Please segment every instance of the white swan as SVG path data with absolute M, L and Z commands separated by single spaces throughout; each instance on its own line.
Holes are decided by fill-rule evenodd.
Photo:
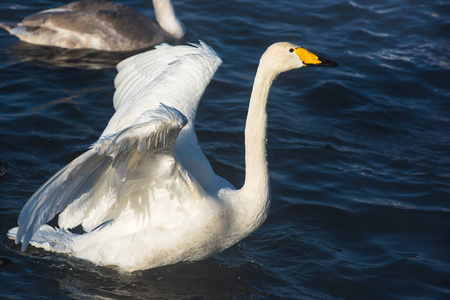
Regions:
M 72 49 L 87 48 L 109 51 L 131 51 L 150 47 L 161 43 L 174 41 L 184 36 L 183 26 L 176 16 L 170 0 L 153 0 L 156 17 L 159 25 L 144 15 L 129 7 L 123 5 L 105 1 L 87 1 L 74 2 L 52 9 L 42 11 L 25 18 L 19 24 L 0 23 L 0 28 L 3 28 L 23 41 L 34 44 L 53 46 Z
M 126 59 L 118 65 L 119 72 L 115 80 L 116 89 L 114 104 L 116 111 L 100 138 L 91 148 L 53 176 L 34 194 L 24 207 L 19 217 L 19 226 L 10 230 L 9 236 L 22 244 L 23 252 L 29 243 L 48 250 L 65 253 L 103 265 L 114 265 L 125 271 L 139 270 L 186 261 L 198 260 L 229 247 L 247 236 L 262 224 L 266 217 L 270 200 L 268 170 L 266 158 L 266 105 L 271 84 L 281 72 L 305 66 L 338 66 L 335 62 L 321 58 L 296 45 L 282 42 L 270 46 L 261 58 L 251 95 L 245 132 L 245 160 L 246 168 L 245 183 L 241 189 L 236 189 L 224 179 L 216 175 L 199 147 L 194 129 L 196 111 L 201 96 L 222 60 L 205 44 L 175 47 L 164 44 L 155 49 Z M 59 213 L 59 228 L 53 228 L 45 224 Z M 85 234 L 74 234 L 66 230 L 82 225 Z

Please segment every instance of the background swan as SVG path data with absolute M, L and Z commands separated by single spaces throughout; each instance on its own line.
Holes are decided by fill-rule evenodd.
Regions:
M 90 48 L 109 51 L 130 51 L 150 47 L 165 42 L 171 42 L 184 36 L 183 26 L 176 16 L 170 0 L 152 0 L 158 24 L 146 16 L 127 6 L 105 1 L 88 1 L 73 2 L 56 8 L 42 11 L 25 18 L 19 24 L 0 23 L 0 26 L 23 41 L 34 44 L 53 46 L 65 48 Z
M 280 73 L 305 66 L 317 66 L 336 67 L 337 63 L 319 57 L 298 46 L 284 42 L 271 45 L 262 56 L 256 75 L 250 101 L 245 132 L 245 152 L 246 174 L 244 186 L 237 190 L 224 179 L 216 175 L 198 144 L 194 128 L 197 106 L 204 91 L 222 60 L 205 44 L 190 46 L 176 46 L 162 45 L 153 50 L 128 58 L 118 65 L 119 73 L 115 80 L 114 106 L 116 111 L 99 139 L 91 148 L 53 176 L 30 198 L 19 216 L 19 227 L 10 230 L 9 235 L 26 250 L 28 243 L 48 250 L 65 253 L 103 265 L 114 265 L 125 271 L 133 271 L 186 261 L 198 260 L 229 247 L 248 235 L 262 224 L 266 217 L 270 201 L 269 182 L 265 145 L 267 120 L 266 105 L 271 84 Z M 44 225 L 59 213 L 59 229 Z M 87 233 L 79 235 L 66 230 L 82 225 Z

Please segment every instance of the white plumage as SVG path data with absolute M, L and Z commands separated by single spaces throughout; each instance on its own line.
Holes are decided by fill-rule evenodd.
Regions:
M 242 189 L 236 189 L 224 179 L 216 175 L 198 144 L 194 128 L 196 110 L 202 94 L 222 61 L 208 45 L 201 43 L 200 45 L 178 46 L 161 45 L 150 51 L 128 58 L 118 65 L 119 72 L 115 80 L 114 106 L 116 110 L 100 138 L 91 148 L 52 177 L 26 203 L 19 217 L 19 227 L 10 230 L 9 235 L 25 249 L 29 243 L 47 250 L 69 254 L 98 264 L 115 266 L 124 271 L 140 270 L 185 261 L 198 260 L 227 248 L 245 237 L 261 225 L 266 217 L 270 200 L 269 183 L 265 150 L 266 122 L 266 103 L 271 84 L 281 72 L 307 65 L 337 66 L 336 63 L 320 58 L 297 46 L 287 43 L 278 43 L 270 46 L 261 59 L 251 97 L 245 133 L 246 155 L 246 179 Z M 59 229 L 44 225 L 58 215 Z M 79 225 L 85 230 L 85 234 L 74 234 L 68 230 Z

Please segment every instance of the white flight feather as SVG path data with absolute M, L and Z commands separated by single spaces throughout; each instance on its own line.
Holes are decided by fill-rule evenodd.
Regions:
M 197 106 L 206 87 L 222 61 L 208 45 L 200 41 L 200 45 L 175 47 L 165 44 L 157 46 L 155 50 L 130 57 L 118 64 L 117 68 L 119 72 L 115 80 L 116 91 L 114 95 L 114 106 L 117 111 L 123 103 L 137 102 L 142 105 L 147 102 L 144 98 L 149 97 L 153 99 L 158 97 L 167 105 L 175 107 L 188 118 L 190 125 L 195 117 Z

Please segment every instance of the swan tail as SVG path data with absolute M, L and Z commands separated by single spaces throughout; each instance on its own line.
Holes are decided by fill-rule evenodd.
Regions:
M 35 232 L 29 243 L 34 246 L 49 251 L 61 253 L 71 253 L 72 249 L 73 240 L 74 234 L 64 229 L 54 228 L 48 225 L 43 225 L 39 230 Z M 16 240 L 17 235 L 19 227 L 15 227 L 10 229 L 8 233 L 8 237 L 13 240 Z
M 12 30 L 19 25 L 15 23 L 0 23 L 0 28 L 1 28 L 11 33 L 11 29 Z

